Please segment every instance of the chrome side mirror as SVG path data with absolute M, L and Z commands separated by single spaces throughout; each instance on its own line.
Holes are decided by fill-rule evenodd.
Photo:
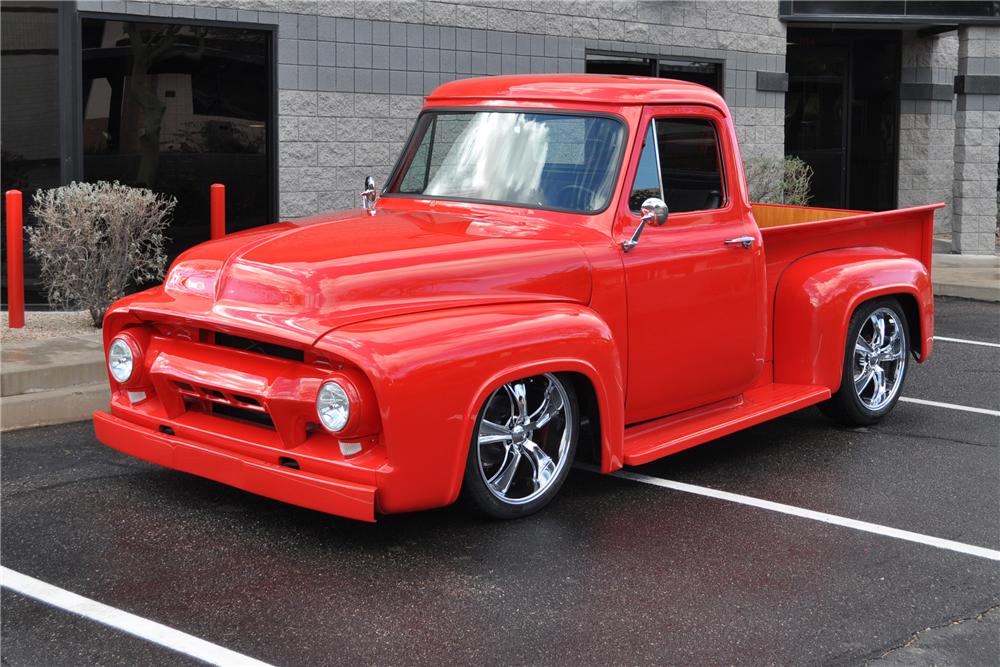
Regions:
M 365 178 L 365 190 L 361 193 L 362 201 L 362 208 L 369 212 L 370 214 L 374 214 L 375 204 L 378 199 L 378 193 L 373 176 L 370 175 Z
M 658 198 L 650 198 L 645 200 L 641 207 L 642 216 L 639 225 L 636 229 L 632 237 L 627 241 L 622 242 L 622 250 L 627 253 L 637 245 L 641 234 L 648 221 L 657 226 L 661 226 L 666 223 L 668 215 L 668 208 L 665 202 Z

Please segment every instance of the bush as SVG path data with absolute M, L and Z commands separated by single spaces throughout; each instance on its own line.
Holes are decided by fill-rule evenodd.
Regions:
M 151 190 L 124 186 L 117 182 L 76 183 L 36 193 L 30 211 L 37 223 L 26 229 L 31 256 L 40 263 L 40 276 L 52 304 L 61 307 L 89 310 L 95 327 L 100 327 L 105 312 L 112 302 L 124 296 L 130 285 L 161 279 L 166 265 L 164 230 L 169 223 L 177 199 L 154 194 Z
M 813 170 L 808 164 L 799 158 L 790 156 L 782 159 L 770 158 L 754 158 L 744 163 L 751 202 L 806 206 L 811 198 L 810 189 Z

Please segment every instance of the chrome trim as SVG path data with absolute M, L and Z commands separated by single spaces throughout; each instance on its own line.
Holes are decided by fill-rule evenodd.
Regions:
M 365 178 L 365 190 L 360 193 L 362 200 L 362 208 L 367 211 L 373 216 L 375 212 L 375 205 L 379 197 L 373 176 L 370 175 Z
M 743 249 L 747 249 L 751 248 L 755 239 L 753 236 L 744 236 L 726 240 L 724 242 L 726 245 L 735 246 L 737 245 L 742 246 Z
M 639 224 L 632 236 L 629 240 L 622 242 L 622 249 L 626 254 L 637 245 L 641 234 L 648 220 L 658 226 L 662 226 L 666 222 L 669 212 L 666 203 L 661 199 L 652 197 L 646 199 L 643 203 L 641 208 L 642 216 Z

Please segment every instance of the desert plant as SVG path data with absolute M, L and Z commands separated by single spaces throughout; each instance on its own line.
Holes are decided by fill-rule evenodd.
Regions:
M 811 198 L 810 190 L 813 170 L 807 163 L 796 157 L 788 156 L 782 159 L 774 158 L 753 158 L 744 162 L 744 164 L 751 202 L 806 206 Z
M 176 203 L 176 198 L 158 195 L 150 190 L 125 186 L 117 182 L 78 183 L 36 192 L 31 211 L 37 222 L 26 230 L 30 253 L 40 264 L 40 277 L 47 290 L 50 302 L 61 307 L 88 309 L 95 327 L 100 327 L 105 312 L 112 302 L 125 295 L 129 286 L 161 278 L 166 265 L 164 232 Z

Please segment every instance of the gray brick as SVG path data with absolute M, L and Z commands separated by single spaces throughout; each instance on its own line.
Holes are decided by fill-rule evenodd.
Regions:
M 337 44 L 330 42 L 320 42 L 318 45 L 317 61 L 320 66 L 334 66 L 337 61 L 336 54 Z
M 371 69 L 373 65 L 372 46 L 365 44 L 356 44 L 354 47 L 354 66 L 360 68 L 367 69 Z
M 338 67 L 335 68 L 336 74 L 336 91 L 345 92 L 354 92 L 354 81 L 353 68 Z
M 298 61 L 297 40 L 291 39 L 278 39 L 278 60 L 279 64 L 296 64 Z
M 173 16 L 177 18 L 194 18 L 194 6 L 173 5 Z
M 372 69 L 354 69 L 354 88 L 356 92 L 363 93 L 370 93 L 372 90 Z
M 386 93 L 390 92 L 390 74 L 388 70 L 374 70 L 372 74 L 372 91 L 375 93 Z
M 278 137 L 281 142 L 298 140 L 298 118 L 289 116 L 279 116 L 278 121 Z
M 390 72 L 390 93 L 406 93 L 406 72 L 403 71 L 394 70 Z
M 408 48 L 406 50 L 406 69 L 409 71 L 419 71 L 423 69 L 423 49 L 419 48 Z
M 516 34 L 516 55 L 531 55 L 531 35 L 523 34 Z
M 407 84 L 406 89 L 409 94 L 420 95 L 424 93 L 424 89 L 423 76 L 421 72 L 407 72 Z
M 460 74 L 466 74 L 471 72 L 471 54 L 467 51 L 456 51 L 456 72 Z
M 517 70 L 517 56 L 510 54 L 501 54 L 501 74 L 514 74 Z
M 440 32 L 440 48 L 445 49 L 456 49 L 456 27 L 441 27 Z
M 318 69 L 317 89 L 321 91 L 334 91 L 336 88 L 336 76 L 334 67 L 328 67 L 320 66 Z
M 390 42 L 390 24 L 382 21 L 376 21 L 372 23 L 372 43 L 379 45 L 388 45 Z
M 426 72 L 438 72 L 440 67 L 439 56 L 440 51 L 438 49 L 422 48 L 423 68 Z
M 545 40 L 544 36 L 538 35 L 533 35 L 531 38 L 531 50 L 530 55 L 535 56 L 545 56 Z
M 371 44 L 373 35 L 373 23 L 369 20 L 359 20 L 361 19 L 355 21 L 355 42 L 361 44 Z
M 456 44 L 455 48 L 460 51 L 469 51 L 471 47 L 471 30 L 468 28 L 456 28 Z
M 490 53 L 500 53 L 502 45 L 503 33 L 495 30 L 489 30 L 487 34 L 486 51 Z
M 317 41 L 298 40 L 298 63 L 301 65 L 317 65 Z
M 298 87 L 297 82 L 297 65 L 288 64 L 286 65 L 278 65 L 278 87 L 284 89 L 295 89 Z
M 128 14 L 141 15 L 149 15 L 150 11 L 150 7 L 148 2 L 142 1 L 129 0 L 126 4 Z
M 482 52 L 471 51 L 470 68 L 470 72 L 474 74 L 486 74 L 487 68 L 486 54 Z
M 354 34 L 355 20 L 348 18 L 336 18 L 336 38 L 338 42 L 349 43 L 354 43 Z
M 403 70 L 407 69 L 406 64 L 407 59 L 406 56 L 406 49 L 403 47 L 388 47 L 389 52 L 390 68 L 396 70 Z
M 487 54 L 486 73 L 489 75 L 497 75 L 502 73 L 502 54 L 494 53 Z
M 454 73 L 456 70 L 456 52 L 452 50 L 442 50 L 439 55 L 440 67 L 440 71 L 446 73 Z
M 545 46 L 544 56 L 554 58 L 559 56 L 559 38 L 555 36 L 547 36 L 544 38 Z
M 279 117 L 284 116 L 312 116 L 317 114 L 317 94 L 312 92 L 289 91 L 279 91 L 278 100 L 278 105 Z
M 315 15 L 303 14 L 298 17 L 298 39 L 317 40 L 317 18 Z
M 195 18 L 203 20 L 217 20 L 216 8 L 212 7 L 197 6 L 195 9 Z M 157 8 L 157 13 L 153 14 L 155 5 L 150 5 L 150 14 L 158 16 L 163 16 Z
M 172 8 L 169 4 L 157 3 L 150 3 L 150 16 L 168 17 L 172 16 Z M 101 4 L 100 0 L 93 0 L 94 10 L 99 12 L 101 9 Z M 89 10 L 89 5 L 79 4 L 79 11 L 85 11 Z M 215 12 L 213 8 L 212 13 L 212 18 L 215 18 Z
M 351 166 L 355 165 L 355 142 L 338 141 L 336 142 L 326 142 L 318 144 L 318 151 L 317 164 L 324 167 Z
M 354 66 L 354 46 L 350 43 L 344 43 L 338 42 L 336 45 L 336 64 L 338 68 L 346 68 Z
M 258 14 L 256 11 L 240 9 L 238 11 L 237 19 L 239 22 L 252 23 L 258 23 Z
M 423 45 L 423 28 L 421 25 L 413 24 L 407 24 L 406 29 L 406 45 L 409 47 L 419 47 Z
M 298 80 L 298 88 L 301 90 L 316 90 L 317 86 L 317 70 L 316 66 L 310 65 L 307 66 L 299 65 L 297 74 Z
M 376 69 L 390 69 L 390 47 L 386 46 L 374 46 L 372 50 L 372 66 Z
M 275 12 L 265 12 L 261 11 L 263 12 L 258 12 L 258 21 L 260 24 L 273 25 L 277 25 L 278 21 L 278 14 Z M 223 10 L 219 9 L 220 13 Z
M 318 18 L 317 27 L 317 36 L 320 41 L 334 41 L 336 38 L 336 18 L 323 16 Z
M 310 142 L 302 142 L 282 141 L 279 146 L 279 155 L 278 162 L 279 166 L 309 166 L 317 164 L 316 160 L 317 152 L 317 144 Z
M 284 38 L 296 39 L 298 36 L 298 18 L 296 14 L 280 13 L 278 17 L 279 37 Z
M 392 23 L 390 26 L 390 45 L 397 47 L 405 47 L 407 38 L 406 33 L 406 25 L 399 23 Z

